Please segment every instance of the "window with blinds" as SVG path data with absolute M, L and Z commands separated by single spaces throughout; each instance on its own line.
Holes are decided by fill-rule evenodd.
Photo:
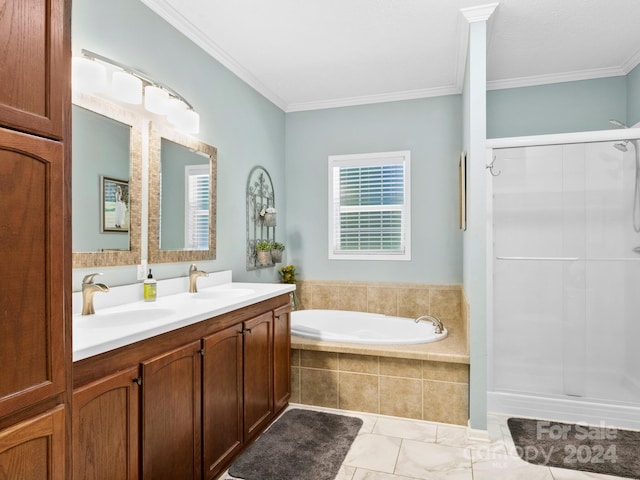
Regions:
M 410 151 L 329 156 L 329 259 L 406 260 L 410 260 Z
M 209 247 L 209 206 L 210 204 L 209 167 L 208 163 L 201 165 L 185 165 L 185 249 L 190 250 L 207 250 Z

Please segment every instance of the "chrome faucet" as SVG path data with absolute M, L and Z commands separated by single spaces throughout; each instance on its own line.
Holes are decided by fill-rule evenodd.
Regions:
M 444 326 L 441 320 L 438 318 L 434 316 L 430 315 L 424 315 L 419 317 L 414 321 L 417 323 L 422 320 L 429 320 L 433 324 L 435 328 L 434 332 L 437 334 L 442 334 L 443 332 Z
M 197 269 L 196 264 L 191 264 L 189 271 L 189 293 L 197 293 L 197 285 L 196 281 L 198 277 L 205 276 L 203 277 L 208 277 L 208 273 Z
M 109 288 L 107 285 L 100 283 L 93 283 L 93 280 L 96 275 L 102 275 L 102 273 L 94 273 L 84 276 L 82 283 L 82 301 L 83 299 L 82 315 L 91 315 L 95 313 L 93 302 L 93 297 L 96 292 L 109 292 Z

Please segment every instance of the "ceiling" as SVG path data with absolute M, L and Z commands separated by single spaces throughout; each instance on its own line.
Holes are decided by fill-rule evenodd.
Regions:
M 286 112 L 461 93 L 467 50 L 468 24 L 460 10 L 491 3 L 485 0 L 141 0 L 148 6 L 237 75 Z M 501 0 L 488 24 L 487 76 L 489 89 L 513 87 L 625 75 L 640 62 L 640 0 Z

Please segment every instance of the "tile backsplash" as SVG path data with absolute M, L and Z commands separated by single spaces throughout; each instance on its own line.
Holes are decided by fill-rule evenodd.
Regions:
M 445 322 L 458 322 L 463 320 L 463 294 L 461 285 L 437 285 L 394 283 L 302 280 L 298 282 L 297 287 L 298 296 L 305 309 L 328 309 L 358 311 L 414 318 L 427 314 L 435 315 Z

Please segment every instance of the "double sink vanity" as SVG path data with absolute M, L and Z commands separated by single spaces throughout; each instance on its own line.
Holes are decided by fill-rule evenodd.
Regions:
M 73 293 L 73 348 L 72 449 L 73 479 L 216 479 L 234 459 L 287 405 L 290 395 L 290 300 L 291 284 L 233 283 L 230 270 L 197 278 L 198 292 L 190 293 L 189 277 L 157 281 L 157 301 L 143 302 L 143 284 L 112 287 L 96 284 L 83 301 L 94 314 L 82 315 L 83 292 Z M 217 149 L 175 130 L 163 123 L 104 99 L 74 92 L 73 121 L 73 267 L 84 269 L 83 291 L 94 274 L 103 267 L 129 267 L 148 262 L 164 269 L 164 276 L 187 263 L 216 259 L 216 213 Z M 147 188 L 143 188 L 143 172 L 149 171 Z M 185 201 L 195 195 L 199 202 Z M 149 214 L 142 218 L 145 203 Z M 115 215 L 124 210 L 124 218 Z
M 285 284 L 233 283 L 230 270 L 198 278 L 198 293 L 188 293 L 187 277 L 158 281 L 158 299 L 154 302 L 143 302 L 141 284 L 113 288 L 107 293 L 97 293 L 94 299 L 96 314 L 80 315 L 81 292 L 74 293 L 73 338 L 73 458 L 74 478 L 213 479 L 225 470 L 242 449 L 286 407 L 290 394 L 290 293 L 296 286 Z

